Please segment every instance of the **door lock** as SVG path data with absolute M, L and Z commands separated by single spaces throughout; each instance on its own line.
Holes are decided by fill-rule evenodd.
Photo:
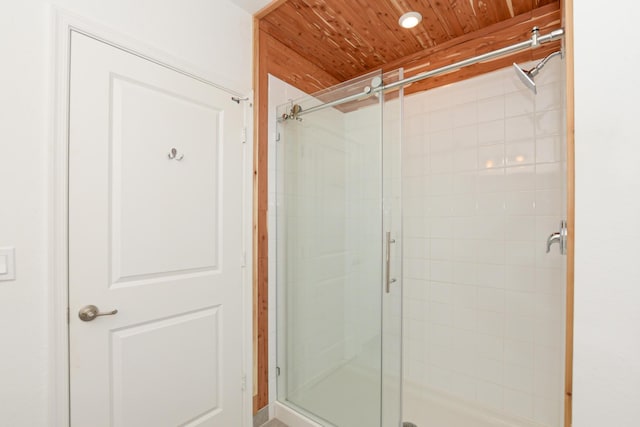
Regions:
M 109 312 L 100 313 L 98 308 L 94 305 L 88 305 L 80 309 L 78 316 L 81 320 L 86 322 L 94 320 L 96 317 L 103 316 L 114 315 L 118 313 L 117 308 Z

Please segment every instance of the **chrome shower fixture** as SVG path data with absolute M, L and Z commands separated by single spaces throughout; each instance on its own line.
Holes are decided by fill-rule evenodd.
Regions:
M 298 104 L 292 104 L 290 111 L 288 114 L 286 113 L 282 115 L 282 119 L 285 120 L 289 119 L 292 120 L 302 121 L 302 118 L 299 117 L 300 113 L 303 111 L 302 107 Z
M 515 63 L 513 63 L 514 68 L 518 76 L 523 83 L 531 90 L 537 95 L 537 90 L 534 78 L 550 59 L 558 55 L 562 57 L 563 53 L 562 50 L 552 53 L 547 56 L 534 67 L 529 70 L 525 70 L 523 69 Z

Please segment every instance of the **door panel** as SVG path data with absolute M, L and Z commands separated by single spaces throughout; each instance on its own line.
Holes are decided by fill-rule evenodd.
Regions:
M 220 410 L 221 391 L 211 384 L 220 384 L 220 307 L 212 307 L 193 313 L 177 315 L 171 318 L 125 328 L 112 332 L 113 394 L 119 398 L 113 401 L 114 425 L 170 425 L 175 426 L 182 425 L 185 420 L 201 421 L 190 425 L 206 425 L 205 421 L 217 415 Z M 179 346 L 167 347 L 167 341 L 179 342 Z M 181 396 L 179 405 L 175 405 L 175 396 Z M 146 354 L 155 355 L 150 360 Z M 193 365 L 203 369 L 194 370 Z
M 72 36 L 69 155 L 69 275 L 71 403 L 72 426 L 226 426 L 242 424 L 241 211 L 242 107 L 231 101 L 229 95 L 209 85 L 76 32 Z M 78 318 L 78 310 L 91 303 L 104 312 L 118 309 L 116 314 L 83 321 Z
M 197 269 L 216 269 L 219 240 L 217 215 L 219 207 L 218 198 L 221 168 L 218 143 L 222 111 L 212 106 L 202 105 L 196 100 L 185 99 L 156 88 L 114 76 L 113 81 L 112 126 L 110 130 L 113 136 L 112 143 L 111 181 L 113 190 L 112 198 L 114 279 L 116 283 L 132 277 Z M 179 161 L 168 161 L 169 150 L 178 146 L 182 149 L 176 155 L 184 157 Z M 168 200 L 176 207 L 199 207 L 196 209 L 164 210 Z M 155 215 L 163 210 L 169 215 Z M 163 123 L 171 123 L 171 126 L 158 126 Z

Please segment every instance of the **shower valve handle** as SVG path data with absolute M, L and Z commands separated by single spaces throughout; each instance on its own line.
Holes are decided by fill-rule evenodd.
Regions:
M 547 240 L 546 249 L 546 253 L 550 253 L 552 243 L 556 243 L 561 244 L 561 236 L 560 232 L 555 232 L 550 235 Z
M 562 220 L 560 224 L 560 231 L 552 233 L 547 239 L 546 246 L 546 253 L 549 253 L 551 249 L 551 244 L 558 243 L 560 247 L 560 254 L 564 255 L 566 254 L 567 238 L 567 228 L 566 221 Z

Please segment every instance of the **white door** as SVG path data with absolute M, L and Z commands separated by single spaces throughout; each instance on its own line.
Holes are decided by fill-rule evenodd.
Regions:
M 242 108 L 228 94 L 202 82 L 86 36 L 74 32 L 71 43 L 69 189 L 70 398 L 72 427 L 101 426 L 200 426 L 233 427 L 242 425 L 241 234 Z M 98 307 L 101 313 L 118 312 L 84 321 L 79 318 L 79 311 L 90 304 Z

